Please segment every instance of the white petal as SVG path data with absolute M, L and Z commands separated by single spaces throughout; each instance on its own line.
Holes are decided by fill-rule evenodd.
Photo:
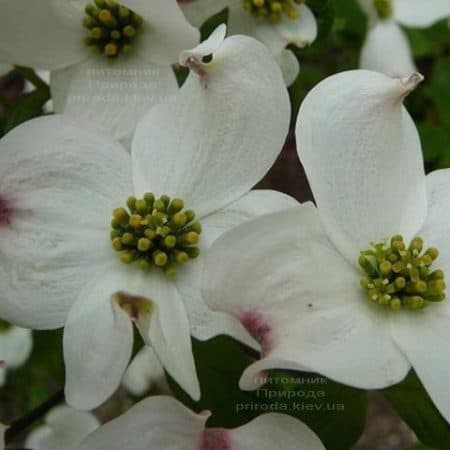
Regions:
M 110 61 L 97 57 L 90 58 L 84 63 L 53 72 L 51 79 L 51 88 L 56 113 L 63 113 L 89 121 L 93 125 L 108 132 L 117 139 L 129 140 L 139 119 L 154 105 L 160 102 L 168 102 L 178 91 L 178 86 L 173 72 L 170 66 L 158 66 L 141 60 L 131 54 L 130 57 Z
M 140 41 L 135 44 L 141 46 L 147 56 L 148 61 L 159 64 L 168 64 L 175 63 L 179 54 L 183 49 L 196 46 L 200 39 L 200 32 L 187 21 L 179 7 L 176 0 L 121 0 L 121 4 L 127 6 L 144 18 L 144 26 L 145 32 Z
M 278 368 L 318 372 L 336 381 L 362 388 L 380 388 L 401 381 L 411 367 L 391 340 L 388 320 L 380 309 L 369 304 L 359 286 L 359 273 L 337 252 L 325 233 L 314 207 L 310 204 L 259 218 L 244 224 L 222 236 L 213 244 L 206 258 L 203 292 L 206 303 L 215 309 L 228 312 L 236 316 L 261 344 L 263 358 L 246 369 L 240 381 L 241 389 L 255 389 L 261 384 L 264 370 Z
M 188 315 L 182 300 L 172 280 L 168 281 L 162 278 L 159 273 L 148 283 L 147 298 L 152 298 L 154 309 L 149 323 L 136 322 L 138 327 L 144 339 L 154 350 L 164 368 L 177 383 L 186 392 L 197 402 L 200 398 L 200 387 L 196 372 L 195 364 L 192 351 Z
M 424 2 L 420 0 L 395 0 L 394 5 L 394 14 L 397 20 L 406 26 L 419 27 L 427 27 L 442 19 L 450 18 L 450 0 L 428 0 Z
M 275 449 L 284 450 L 326 450 L 318 437 L 304 424 L 295 418 L 280 414 L 271 414 L 263 414 L 242 427 L 229 431 L 230 450 L 271 450 Z
M 406 109 L 402 105 L 402 100 L 423 78 L 418 74 L 414 74 L 408 79 L 393 79 L 378 73 L 360 70 L 344 72 L 326 79 L 310 92 L 300 108 L 296 131 L 298 152 L 304 166 L 324 224 L 333 242 L 350 262 L 356 262 L 360 251 L 366 249 L 371 242 L 379 242 L 400 232 L 408 241 L 419 229 L 425 220 L 427 204 L 425 178 L 420 140 L 416 128 Z
M 225 40 L 214 55 L 211 63 L 197 62 L 201 75 L 192 72 L 173 103 L 154 107 L 137 127 L 132 149 L 135 188 L 138 194 L 149 190 L 183 198 L 187 206 L 194 209 L 200 216 L 215 211 L 243 195 L 263 177 L 275 160 L 282 147 L 288 129 L 290 112 L 289 100 L 280 70 L 267 49 L 255 40 L 242 36 L 234 36 Z M 277 114 L 267 114 L 275 105 Z M 242 64 L 242 55 L 245 55 L 246 65 Z M 239 91 L 238 97 L 229 93 Z
M 428 191 L 428 214 L 424 226 L 418 233 L 424 240 L 426 247 L 435 247 L 439 250 L 440 254 L 436 264 L 446 272 L 448 279 L 450 279 L 450 240 L 448 235 L 450 218 L 450 169 L 446 169 L 430 173 L 426 178 Z
M 450 309 L 448 298 L 445 302 L 429 306 L 426 310 L 417 313 L 413 312 L 409 313 L 397 314 L 393 318 L 393 335 L 398 345 L 407 357 L 434 403 L 446 420 L 450 423 L 450 392 L 448 388 L 448 380 L 450 376 L 450 360 L 448 356 L 448 343 L 450 339 Z
M 256 32 L 256 37 L 266 44 L 270 48 L 274 51 L 275 55 L 291 43 L 300 48 L 302 48 L 312 43 L 317 37 L 318 29 L 316 20 L 310 9 L 305 5 L 300 5 L 295 7 L 299 10 L 299 18 L 295 20 L 284 18 L 277 24 L 270 23 L 265 20 L 257 21 Z
M 78 300 L 70 310 L 64 332 L 64 356 L 66 371 L 66 380 L 65 391 L 67 403 L 74 408 L 88 410 L 97 407 L 111 396 L 118 387 L 131 357 L 133 337 L 133 330 L 130 318 L 113 297 L 113 294 L 126 288 L 122 278 L 113 265 L 106 267 L 104 272 L 95 274 L 93 280 L 83 289 Z
M 66 370 L 66 397 L 69 404 L 82 409 L 92 409 L 108 398 L 119 385 L 131 357 L 131 325 L 130 318 L 134 321 L 146 343 L 152 346 L 157 356 L 166 370 L 189 395 L 196 400 L 201 396 L 192 351 L 187 313 L 173 281 L 156 272 L 144 273 L 134 266 L 126 266 L 117 259 L 102 272 L 98 274 L 86 288 L 70 312 L 64 335 Z M 89 351 L 80 354 L 79 348 L 89 347 Z M 121 308 L 119 313 L 117 305 Z
M 73 409 L 64 405 L 53 408 L 48 414 L 45 419 L 45 424 L 34 429 L 27 438 L 25 443 L 25 447 L 35 450 L 75 450 L 77 447 L 86 436 L 98 428 L 99 424 L 98 420 L 92 413 Z
M 33 345 L 32 334 L 31 330 L 13 326 L 4 332 L 0 332 L 0 361 L 4 361 L 8 369 L 13 369 L 18 368 L 24 364 L 29 357 L 31 353 Z
M 0 143 L 0 196 L 11 198 L 13 210 L 10 225 L 0 227 L 0 278 L 2 287 L 0 307 L 0 316 L 11 322 L 30 328 L 56 328 L 63 325 L 70 307 L 96 267 L 111 255 L 109 239 L 109 223 L 112 210 L 120 205 L 132 191 L 130 184 L 129 156 L 122 147 L 107 136 L 90 129 L 87 124 L 79 124 L 60 116 L 51 116 L 30 121 L 13 130 Z
M 324 450 L 323 446 L 316 435 L 297 419 L 279 414 L 266 414 L 239 428 L 230 430 L 219 428 L 213 428 L 205 429 L 205 423 L 210 413 L 195 414 L 171 397 L 150 397 L 133 406 L 128 412 L 100 428 L 86 439 L 78 450 L 146 450 L 150 448 L 161 450 L 200 450 L 204 449 L 253 450 L 271 450 L 275 448 L 282 450 Z
M 201 275 L 203 271 L 203 256 L 207 254 L 207 250 L 216 239 L 222 234 L 238 225 L 256 217 L 298 205 L 294 199 L 284 194 L 275 191 L 265 190 L 254 190 L 244 196 L 227 207 L 201 219 L 203 229 L 200 242 L 202 252 L 199 258 L 186 264 L 177 274 L 175 281 L 188 311 L 193 336 L 202 340 L 207 340 L 222 334 L 230 335 L 252 347 L 259 348 L 258 344 L 251 338 L 239 322 L 229 314 L 214 311 L 207 307 L 201 295 Z M 215 266 L 221 262 L 214 262 Z
M 229 5 L 230 0 L 178 0 L 178 3 L 184 14 L 191 24 L 195 26 L 199 27 L 209 18 L 218 13 Z
M 299 73 L 300 69 L 300 65 L 298 60 L 294 53 L 290 50 L 284 48 L 278 55 L 274 55 L 282 71 L 286 86 L 290 86 L 296 79 Z
M 67 66 L 79 62 L 88 56 L 87 48 L 83 42 L 85 32 L 81 24 L 82 16 L 79 10 L 70 6 L 70 0 L 41 0 L 36 2 L 27 0 L 0 0 L 0 7 L 2 11 L 0 31 L 0 51 L 6 53 L 12 63 L 27 66 L 50 70 Z
M 199 444 L 208 415 L 196 415 L 171 397 L 149 397 L 135 405 L 123 415 L 101 427 L 87 438 L 77 450 L 147 450 L 151 448 L 161 450 L 199 450 Z
M 137 354 L 129 366 L 123 378 L 122 383 L 126 390 L 135 396 L 141 396 L 147 393 L 155 384 L 157 385 L 165 381 L 165 376 L 164 371 L 160 363 L 153 350 L 149 347 L 145 345 Z
M 380 72 L 393 77 L 404 77 L 409 75 L 416 70 L 409 43 L 405 34 L 401 28 L 393 21 L 387 22 L 378 22 L 372 27 L 369 30 L 362 48 L 360 59 L 360 68 Z

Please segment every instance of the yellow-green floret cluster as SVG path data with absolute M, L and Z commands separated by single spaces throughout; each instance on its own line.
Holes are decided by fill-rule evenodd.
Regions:
M 360 253 L 359 264 L 367 276 L 361 278 L 361 284 L 370 300 L 379 305 L 395 310 L 405 309 L 414 310 L 421 310 L 431 303 L 443 301 L 446 297 L 445 292 L 446 287 L 442 270 L 432 268 L 433 262 L 438 258 L 439 252 L 434 246 L 424 250 L 424 241 L 419 237 L 414 238 L 407 248 L 401 235 L 396 235 L 390 239 L 390 246 L 386 243 L 372 244 L 371 248 Z
M 93 2 L 85 7 L 85 16 L 83 20 L 83 26 L 88 30 L 89 34 L 85 39 L 85 43 L 90 47 L 110 58 L 114 58 L 122 53 L 127 54 L 131 52 L 133 48 L 133 44 L 143 24 L 143 20 L 141 16 L 135 13 L 126 7 L 121 5 L 114 0 L 93 0 Z
M 156 268 L 160 269 L 168 276 L 175 275 L 177 265 L 181 265 L 198 256 L 201 250 L 197 247 L 202 229 L 199 221 L 195 220 L 195 213 L 191 210 L 185 210 L 183 200 L 176 198 L 172 199 L 165 195 L 155 199 L 154 193 L 146 193 L 141 200 L 131 196 L 127 201 L 127 208 L 118 208 L 113 211 L 111 238 L 113 249 L 118 252 L 122 261 L 127 264 L 135 263 L 142 269 L 146 271 Z
M 243 8 L 254 16 L 257 17 L 262 17 L 273 23 L 279 22 L 284 16 L 290 19 L 294 20 L 300 17 L 299 9 L 295 6 L 304 3 L 304 0 L 243 0 Z

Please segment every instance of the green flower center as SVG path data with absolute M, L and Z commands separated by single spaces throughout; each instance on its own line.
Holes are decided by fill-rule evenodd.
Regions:
M 390 246 L 385 243 L 372 244 L 370 249 L 361 252 L 359 263 L 366 275 L 361 280 L 361 284 L 370 300 L 384 307 L 388 307 L 393 310 L 407 309 L 414 310 L 421 310 L 431 303 L 443 301 L 446 297 L 445 290 L 444 272 L 439 269 L 432 269 L 432 265 L 438 257 L 439 253 L 437 249 L 433 247 L 424 250 L 423 238 L 415 237 L 407 248 L 401 235 L 395 235 L 390 241 Z
M 89 32 L 89 36 L 85 38 L 85 43 L 94 50 L 105 55 L 110 58 L 116 58 L 120 53 L 127 54 L 133 50 L 133 44 L 143 24 L 143 18 L 126 7 L 121 5 L 114 0 L 94 0 L 85 7 L 85 16 L 83 20 L 83 25 Z
M 373 0 L 373 4 L 378 16 L 381 20 L 386 20 L 392 17 L 393 11 L 393 9 L 392 0 Z
M 156 199 L 153 193 L 146 193 L 141 200 L 130 196 L 127 201 L 127 208 L 118 208 L 113 211 L 111 238 L 113 249 L 119 253 L 122 262 L 129 264 L 135 262 L 142 270 L 147 271 L 157 268 L 161 269 L 168 277 L 176 274 L 176 266 L 183 264 L 199 255 L 200 250 L 197 246 L 202 229 L 200 222 L 196 221 L 194 210 L 184 210 L 184 200 L 169 197 L 164 195 Z
M 276 23 L 282 20 L 283 16 L 287 17 L 288 19 L 295 20 L 300 17 L 300 12 L 295 6 L 295 4 L 303 4 L 305 0 L 242 0 L 243 4 L 243 8 L 257 18 L 261 17 L 272 23 Z
M 0 334 L 5 332 L 9 330 L 11 328 L 11 324 L 1 319 L 0 320 Z

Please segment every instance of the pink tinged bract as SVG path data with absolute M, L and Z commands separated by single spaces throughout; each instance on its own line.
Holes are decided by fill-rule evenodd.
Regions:
M 319 439 L 311 430 L 298 420 L 286 415 L 276 414 L 266 414 L 239 428 L 229 430 L 216 428 L 210 429 L 204 427 L 210 415 L 208 412 L 196 414 L 171 397 L 152 397 L 144 400 L 134 406 L 125 414 L 103 426 L 89 436 L 77 450 L 147 450 L 151 448 L 162 450 L 269 450 L 275 448 L 282 450 L 325 450 Z

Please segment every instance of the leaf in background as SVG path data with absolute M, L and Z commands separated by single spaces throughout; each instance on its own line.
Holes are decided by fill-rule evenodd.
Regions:
M 213 16 L 207 20 L 203 23 L 200 29 L 201 35 L 201 41 L 206 40 L 210 35 L 219 25 L 223 23 L 228 24 L 228 8 L 224 8 L 224 9 Z
M 430 90 L 430 94 L 435 103 L 441 119 L 446 125 L 450 126 L 450 85 L 449 81 L 450 67 L 450 58 L 446 57 L 438 59 L 434 66 L 431 77 L 429 89 Z
M 446 162 L 450 163 L 450 159 L 444 156 L 450 156 L 450 134 L 448 129 L 441 125 L 436 125 L 429 122 L 424 122 L 417 125 L 421 139 L 424 156 L 424 158 L 427 164 L 433 164 L 439 168 L 443 167 L 447 167 Z
M 387 399 L 406 423 L 412 428 L 420 441 L 427 445 L 440 450 L 450 450 L 450 426 L 436 408 L 413 370 L 412 369 L 403 382 L 384 390 L 380 391 Z
M 256 393 L 241 391 L 238 386 L 239 378 L 244 370 L 253 360 L 244 350 L 242 346 L 229 337 L 221 336 L 204 342 L 193 339 L 192 345 L 200 383 L 202 396 L 201 400 L 197 404 L 177 386 L 173 380 L 169 380 L 177 398 L 194 411 L 200 412 L 206 409 L 214 413 L 208 422 L 208 426 L 218 426 L 233 428 L 244 424 L 256 417 L 257 413 L 250 411 L 237 411 L 240 405 L 250 405 L 257 401 Z
M 32 92 L 23 94 L 8 112 L 3 129 L 3 135 L 15 127 L 26 121 L 41 115 L 43 107 L 50 98 L 50 94 L 48 88 L 39 88 Z
M 318 26 L 318 34 L 317 41 L 324 39 L 330 32 L 333 26 L 334 21 L 335 13 L 334 5 L 332 0 L 307 0 L 306 3 L 312 10 L 316 18 Z
M 412 448 L 411 446 L 410 450 L 437 450 L 439 449 L 434 449 L 430 447 L 428 447 L 420 443 L 417 443 L 419 444 L 415 444 Z

